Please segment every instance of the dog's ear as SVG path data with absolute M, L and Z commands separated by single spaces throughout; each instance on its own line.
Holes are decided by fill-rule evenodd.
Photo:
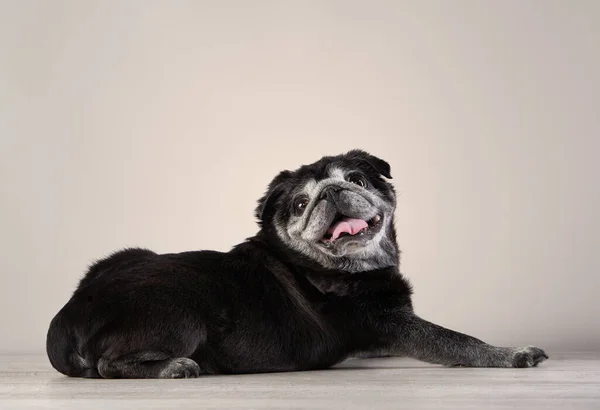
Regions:
M 353 160 L 357 160 L 366 164 L 378 173 L 388 179 L 392 179 L 391 172 L 391 168 L 389 164 L 385 161 L 364 151 L 356 149 L 356 150 L 349 151 L 346 155 L 347 158 Z
M 258 204 L 255 210 L 255 215 L 258 220 L 259 225 L 263 225 L 262 224 L 273 209 L 273 205 L 283 192 L 285 183 L 292 177 L 292 171 L 282 171 L 270 183 L 266 192 L 260 200 L 259 198 Z

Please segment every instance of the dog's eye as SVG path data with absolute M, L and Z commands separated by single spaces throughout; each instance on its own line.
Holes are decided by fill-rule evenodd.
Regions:
M 294 203 L 294 210 L 296 215 L 299 216 L 303 214 L 309 202 L 308 198 L 304 197 L 299 197 L 301 198 L 296 199 Z
M 352 174 L 347 177 L 348 182 L 350 182 L 360 186 L 363 188 L 367 188 L 367 182 L 365 178 L 361 175 L 357 174 Z

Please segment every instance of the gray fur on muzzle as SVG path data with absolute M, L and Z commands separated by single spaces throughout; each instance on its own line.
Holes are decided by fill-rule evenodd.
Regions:
M 380 211 L 370 200 L 359 194 L 348 189 L 343 188 L 338 185 L 329 185 L 324 187 L 320 195 L 321 199 L 316 204 L 309 212 L 305 227 L 301 235 L 302 239 L 309 241 L 317 241 L 323 237 L 338 214 L 351 218 L 369 220 L 376 216 Z M 332 186 L 336 190 L 331 190 Z

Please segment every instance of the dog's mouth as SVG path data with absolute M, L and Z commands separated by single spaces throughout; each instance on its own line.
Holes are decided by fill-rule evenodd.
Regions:
M 381 225 L 383 219 L 382 215 L 378 215 L 368 220 L 347 217 L 341 214 L 337 214 L 323 237 L 319 241 L 319 243 L 327 247 L 331 246 L 338 241 L 348 237 L 363 236 L 375 233 Z

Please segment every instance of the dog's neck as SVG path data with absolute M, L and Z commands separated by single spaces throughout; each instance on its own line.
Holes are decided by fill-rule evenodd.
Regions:
M 367 270 L 350 272 L 342 270 L 324 268 L 314 261 L 299 253 L 291 251 L 281 243 L 273 242 L 272 237 L 260 231 L 256 236 L 248 239 L 242 247 L 249 245 L 259 254 L 259 258 L 266 258 L 270 270 L 285 284 L 290 283 L 291 279 L 299 287 L 303 282 L 307 287 L 315 288 L 322 293 L 332 293 L 343 295 L 357 291 L 356 283 L 360 283 L 360 288 L 368 289 L 377 288 L 386 288 L 393 281 L 403 281 L 397 264 Z

